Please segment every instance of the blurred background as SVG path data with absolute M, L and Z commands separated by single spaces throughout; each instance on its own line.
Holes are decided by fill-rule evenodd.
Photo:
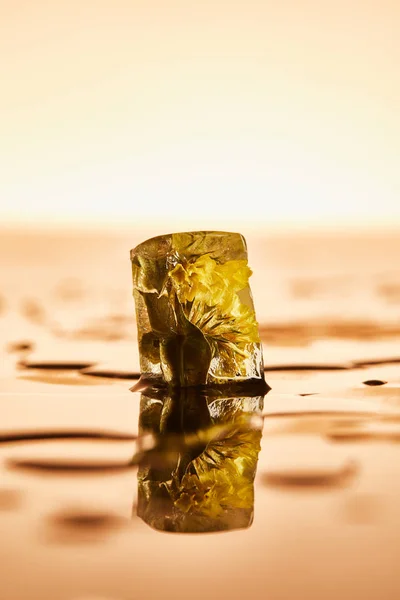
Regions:
M 1 222 L 21 226 L 130 226 L 161 222 L 163 227 L 196 226 L 253 225 L 259 227 L 317 226 L 394 227 L 400 224 L 400 172 L 398 165 L 400 151 L 399 4 L 393 0 L 339 0 L 335 3 L 312 0 L 269 2 L 257 0 L 154 1 L 17 1 L 3 4 L 0 29 L 1 114 Z
M 130 284 L 129 249 L 147 237 L 172 231 L 200 229 L 240 230 L 248 241 L 256 308 L 268 342 L 298 344 L 311 336 L 390 337 L 399 333 L 400 153 L 399 4 L 393 0 L 352 2 L 227 0 L 196 2 L 189 0 L 107 1 L 29 2 L 18 0 L 3 5 L 0 27 L 0 64 L 2 87 L 0 102 L 0 289 L 3 311 L 12 308 L 37 322 L 51 320 L 53 329 L 60 331 L 71 320 L 79 330 L 88 328 L 72 316 L 87 298 L 87 316 L 110 315 L 122 321 L 133 313 Z M 65 306 L 57 318 L 57 304 Z
M 286 599 L 399 600 L 400 592 L 398 573 L 400 508 L 400 354 L 400 0 L 0 0 L 0 534 L 0 581 L 3 600 L 121 600 L 131 598 L 188 598 L 252 598 Z M 151 442 L 119 442 L 112 433 L 138 435 L 140 396 L 129 391 L 139 373 L 129 249 L 157 234 L 200 229 L 239 231 L 247 237 L 251 282 L 270 390 L 264 404 L 264 431 L 255 484 L 255 521 L 249 530 L 212 537 L 163 535 L 153 531 L 136 517 L 137 485 L 135 468 L 127 469 L 137 448 L 152 451 Z M 239 459 L 246 474 L 251 461 Z

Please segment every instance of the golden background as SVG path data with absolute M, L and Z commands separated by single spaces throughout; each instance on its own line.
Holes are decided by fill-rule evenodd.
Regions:
M 176 227 L 270 226 L 398 226 L 400 222 L 400 131 L 399 34 L 400 5 L 397 0 L 309 1 L 190 1 L 27 1 L 1 2 L 0 35 L 0 165 L 0 221 L 6 225 L 135 225 L 150 221 Z

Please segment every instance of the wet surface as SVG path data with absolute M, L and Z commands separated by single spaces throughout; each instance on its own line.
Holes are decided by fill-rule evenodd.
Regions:
M 263 338 L 268 390 L 265 396 L 244 394 L 225 396 L 192 392 L 177 395 L 135 386 L 139 372 L 130 284 L 129 250 L 138 240 L 92 238 L 91 243 L 45 238 L 28 256 L 19 254 L 21 239 L 0 243 L 8 258 L 1 271 L 0 426 L 0 575 L 3 600 L 36 600 L 166 598 L 242 598 L 375 599 L 396 600 L 400 595 L 397 560 L 400 549 L 400 359 L 398 272 L 387 266 L 387 254 L 380 246 L 374 254 L 370 242 L 343 261 L 324 251 L 325 262 L 311 249 L 311 241 L 293 241 L 292 257 L 279 239 L 266 250 L 249 239 L 250 261 L 255 273 L 252 285 Z M 85 261 L 71 251 L 75 245 L 85 249 Z M 399 251 L 398 242 L 390 241 L 390 252 Z M 104 272 L 113 273 L 112 285 L 104 279 Z
M 10 460 L 6 463 L 8 467 L 12 469 L 34 471 L 60 472 L 60 471 L 72 473 L 76 472 L 93 473 L 99 472 L 103 474 L 123 471 L 131 468 L 130 464 L 115 464 L 104 462 L 94 462 L 90 463 L 79 460 L 70 461 L 62 457 L 53 459 L 19 460 Z
M 0 488 L 0 511 L 5 511 L 17 509 L 20 507 L 23 501 L 23 496 L 20 490 L 18 490 L 11 488 Z
M 64 361 L 48 361 L 38 362 L 34 360 L 32 361 L 21 361 L 18 366 L 22 368 L 32 369 L 64 371 L 69 370 L 77 370 L 84 369 L 91 366 L 91 363 L 83 362 L 77 362 L 76 360 Z
M 294 468 L 282 469 L 275 471 L 267 472 L 264 476 L 264 481 L 266 485 L 292 488 L 309 487 L 326 489 L 330 487 L 341 487 L 350 483 L 357 471 L 356 467 L 353 463 L 349 463 L 335 469 L 330 469 L 326 467 L 313 468 L 311 465 L 303 469 L 297 466 Z
M 130 524 L 129 520 L 111 512 L 97 512 L 90 508 L 80 507 L 82 508 L 68 508 L 61 512 L 49 516 L 43 528 L 42 535 L 44 543 L 60 546 L 66 545 L 97 544 L 106 542 L 108 538 Z

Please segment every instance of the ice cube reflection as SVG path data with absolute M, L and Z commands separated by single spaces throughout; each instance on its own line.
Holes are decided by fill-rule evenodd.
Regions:
M 197 388 L 169 389 L 150 388 L 141 393 L 139 428 L 141 434 L 152 433 L 157 441 L 153 451 L 146 453 L 138 471 L 138 499 L 137 514 L 152 528 L 163 531 L 187 533 L 224 531 L 249 527 L 252 523 L 254 511 L 254 482 L 262 433 L 262 417 L 264 395 L 238 396 L 221 396 L 219 391 L 208 388 L 202 391 Z

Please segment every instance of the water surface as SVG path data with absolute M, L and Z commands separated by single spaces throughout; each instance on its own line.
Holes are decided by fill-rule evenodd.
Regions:
M 264 345 L 266 378 L 271 389 L 264 397 L 173 397 L 151 391 L 131 392 L 139 371 L 130 283 L 129 251 L 141 238 L 76 234 L 23 236 L 8 232 L 0 237 L 0 327 L 2 333 L 0 387 L 0 577 L 3 600 L 178 598 L 295 598 L 398 599 L 400 591 L 396 560 L 400 550 L 400 355 L 399 238 L 374 235 L 272 237 L 248 239 L 250 263 L 254 271 L 252 287 Z

